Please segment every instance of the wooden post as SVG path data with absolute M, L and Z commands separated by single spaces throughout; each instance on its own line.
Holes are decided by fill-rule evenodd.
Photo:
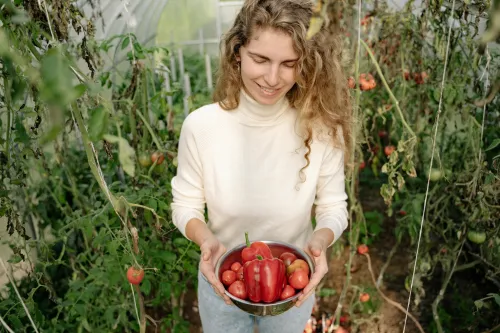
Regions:
M 183 53 L 183 52 L 182 48 L 179 48 L 178 51 L 179 70 L 179 82 L 181 82 L 182 83 L 185 70 L 184 64 Z
M 176 70 L 177 72 L 176 65 L 175 57 L 171 54 L 170 57 L 170 70 L 172 78 L 175 81 L 177 81 L 177 75 Z
M 184 96 L 183 100 L 184 104 L 184 113 L 185 117 L 187 117 L 189 113 L 189 99 L 191 95 L 191 91 L 189 74 L 185 73 L 184 76 Z
M 209 53 L 205 54 L 205 65 L 206 69 L 207 85 L 209 91 L 212 92 L 213 88 L 212 76 L 211 59 Z
M 170 76 L 168 72 L 164 72 L 165 86 L 165 88 L 166 92 L 170 94 L 171 92 L 171 87 Z M 171 95 L 167 95 L 167 101 L 169 109 L 169 110 L 173 110 L 173 99 Z

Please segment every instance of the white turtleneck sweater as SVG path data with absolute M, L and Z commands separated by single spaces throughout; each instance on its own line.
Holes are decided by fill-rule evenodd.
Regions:
M 347 196 L 345 192 L 343 150 L 334 147 L 326 140 L 315 140 L 311 146 L 310 164 L 305 170 L 305 183 L 299 176 L 300 170 L 305 164 L 303 140 L 295 132 L 297 111 L 290 107 L 285 97 L 273 105 L 260 105 L 242 90 L 239 107 L 235 110 L 225 111 L 216 103 L 204 106 L 190 113 L 183 123 L 179 142 L 177 175 L 172 179 L 173 202 L 171 206 L 173 222 L 186 238 L 186 225 L 190 219 L 195 218 L 206 222 L 211 231 L 227 249 L 245 242 L 244 232 L 248 231 L 250 240 L 276 240 L 291 243 L 304 249 L 313 232 L 311 217 L 312 205 L 316 205 L 316 230 L 327 227 L 333 231 L 336 241 L 347 227 Z M 205 205 L 209 221 L 205 221 Z

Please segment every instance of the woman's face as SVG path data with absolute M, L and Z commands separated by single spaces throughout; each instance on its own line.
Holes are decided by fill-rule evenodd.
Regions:
M 251 38 L 246 46 L 240 47 L 240 53 L 237 58 L 241 63 L 241 75 L 245 91 L 254 99 L 259 103 L 269 105 L 273 104 L 286 94 L 294 85 L 296 81 L 295 74 L 295 67 L 298 60 L 298 56 L 293 47 L 293 41 L 290 36 L 282 32 L 271 29 L 259 29 L 253 33 Z

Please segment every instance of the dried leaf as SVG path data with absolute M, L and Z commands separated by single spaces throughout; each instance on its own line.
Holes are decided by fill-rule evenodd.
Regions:
M 103 138 L 107 141 L 111 143 L 118 143 L 119 147 L 119 160 L 123 169 L 129 176 L 134 177 L 135 173 L 135 165 L 134 161 L 135 157 L 135 151 L 129 144 L 127 140 L 121 137 L 110 135 L 104 135 Z
M 306 39 L 308 40 L 310 39 L 320 31 L 324 21 L 323 17 L 313 16 L 310 21 L 309 30 L 308 28 Z

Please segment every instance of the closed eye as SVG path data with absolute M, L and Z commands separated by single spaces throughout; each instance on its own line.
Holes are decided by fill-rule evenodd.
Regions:
M 257 58 L 259 59 L 253 58 L 252 58 L 255 63 L 261 64 L 265 62 L 267 61 L 265 59 Z

